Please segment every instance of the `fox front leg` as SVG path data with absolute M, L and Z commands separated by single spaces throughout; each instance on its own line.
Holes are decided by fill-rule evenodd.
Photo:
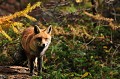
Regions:
M 42 66 L 43 60 L 43 56 L 39 57 L 38 58 L 38 64 L 37 62 L 38 66 L 38 75 L 42 74 Z
M 32 76 L 33 75 L 34 63 L 33 65 L 34 59 L 35 58 L 29 58 L 28 60 L 30 71 L 30 75 Z

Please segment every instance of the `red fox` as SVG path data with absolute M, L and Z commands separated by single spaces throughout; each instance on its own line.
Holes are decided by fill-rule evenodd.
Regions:
M 36 57 L 37 59 L 37 73 L 39 76 L 41 72 L 42 74 L 42 68 L 43 56 L 45 53 L 45 52 L 48 48 L 51 42 L 51 31 L 52 29 L 50 25 L 47 29 L 41 29 L 37 26 L 33 27 L 29 27 L 24 30 L 22 36 L 21 44 L 24 50 L 27 57 L 30 70 L 30 74 L 33 75 L 34 63 Z

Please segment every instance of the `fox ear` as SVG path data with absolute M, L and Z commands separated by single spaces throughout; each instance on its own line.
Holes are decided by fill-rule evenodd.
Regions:
M 34 28 L 34 33 L 36 34 L 40 33 L 40 30 L 39 26 L 35 25 Z
M 52 28 L 51 24 L 46 30 L 47 33 L 50 34 L 51 34 Z

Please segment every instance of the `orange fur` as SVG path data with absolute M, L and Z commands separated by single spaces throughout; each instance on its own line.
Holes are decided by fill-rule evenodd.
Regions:
M 37 26 L 35 27 L 29 27 L 27 28 L 23 31 L 21 43 L 26 55 L 28 59 L 30 69 L 30 73 L 34 73 L 33 72 L 34 65 L 33 65 L 35 58 L 38 58 L 38 75 L 42 70 L 42 58 L 45 53 L 45 52 L 47 49 L 51 41 L 51 27 L 49 27 L 45 30 L 46 29 L 41 29 Z

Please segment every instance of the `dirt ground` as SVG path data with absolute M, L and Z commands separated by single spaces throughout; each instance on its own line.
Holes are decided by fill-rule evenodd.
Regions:
M 33 77 L 29 76 L 29 69 L 27 67 L 17 66 L 0 66 L 0 79 L 30 79 Z

